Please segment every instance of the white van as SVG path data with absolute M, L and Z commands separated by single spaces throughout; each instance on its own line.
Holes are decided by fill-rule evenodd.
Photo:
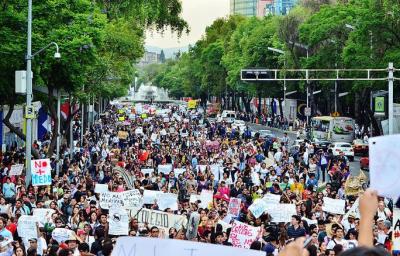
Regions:
M 233 123 L 235 121 L 236 117 L 236 113 L 235 111 L 225 110 L 224 110 L 221 115 L 222 122 L 223 121 L 224 121 L 228 123 Z

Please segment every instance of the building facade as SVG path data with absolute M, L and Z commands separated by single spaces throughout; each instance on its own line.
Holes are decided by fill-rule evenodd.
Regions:
M 238 14 L 249 17 L 255 16 L 259 17 L 263 17 L 269 15 L 284 15 L 288 14 L 291 9 L 295 6 L 297 0 L 230 0 L 230 14 Z
M 152 64 L 158 63 L 162 62 L 160 60 L 160 54 L 156 53 L 157 52 L 152 52 L 146 51 L 141 59 L 138 64 L 138 66 L 144 66 Z
M 249 17 L 256 16 L 257 16 L 257 10 L 258 0 L 230 0 L 230 13 L 233 14 L 238 14 Z

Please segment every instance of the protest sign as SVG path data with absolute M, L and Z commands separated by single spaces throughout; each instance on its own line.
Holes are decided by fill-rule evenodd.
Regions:
M 258 218 L 263 214 L 267 207 L 267 205 L 264 200 L 260 199 L 255 199 L 257 200 L 254 200 L 253 204 L 248 208 L 251 212 L 255 218 Z
M 222 227 L 222 231 L 225 232 L 227 231 L 227 229 L 232 227 L 232 225 L 228 223 L 226 223 L 226 222 L 222 220 L 218 220 L 217 224 L 220 224 Z
M 157 199 L 158 194 L 163 193 L 162 191 L 145 190 L 144 189 L 143 198 L 143 203 L 146 204 L 154 204 Z
M 207 165 L 197 165 L 197 170 L 203 173 L 206 171 Z
M 169 165 L 158 165 L 158 173 L 160 173 L 169 174 L 172 169 L 172 165 L 168 164 Z
M 146 169 L 141 169 L 141 171 L 143 174 L 147 174 L 152 175 L 150 174 L 154 173 L 154 169 L 152 168 L 144 168 Z
M 26 239 L 34 238 L 38 238 L 37 224 L 38 220 L 36 216 L 34 216 L 22 215 L 18 220 L 18 225 L 17 227 L 18 235 Z
M 237 198 L 235 198 L 231 197 L 229 203 L 228 210 L 228 214 L 230 214 L 235 217 L 239 215 L 241 208 L 241 199 Z
M 111 208 L 109 212 L 108 223 L 109 221 L 109 234 L 112 235 L 128 235 L 129 229 L 129 217 L 127 211 L 123 209 L 119 209 Z
M 125 209 L 129 209 L 138 208 L 142 207 L 143 203 L 143 199 L 141 195 L 139 190 L 133 189 L 135 190 L 130 190 L 122 192 L 108 192 L 100 193 L 100 207 L 104 209 L 109 209 L 112 207 L 119 207 Z
M 370 188 L 377 190 L 379 195 L 397 200 L 400 195 L 400 190 L 398 189 L 400 186 L 400 173 L 392 170 L 398 170 L 398 159 L 400 159 L 400 134 L 386 136 L 374 137 L 369 138 L 369 156 L 370 178 Z
M 359 203 L 359 198 L 357 198 L 355 202 L 354 202 L 352 206 L 346 213 L 343 217 L 343 220 L 347 220 L 349 215 L 351 214 L 355 215 L 356 218 L 360 218 Z
M 130 190 L 122 192 L 122 199 L 124 203 L 124 208 L 127 209 L 139 208 L 143 206 L 143 198 L 139 190 L 137 189 L 132 189 L 134 190 Z
M 56 212 L 55 211 L 54 209 L 46 208 L 34 208 L 33 211 L 33 216 L 35 216 L 40 223 L 41 224 L 43 225 L 47 223 L 50 223 L 52 219 L 51 218 L 52 214 Z
M 51 185 L 52 181 L 51 174 L 51 170 L 50 159 L 40 159 L 38 160 L 33 160 L 31 161 L 32 179 L 32 185 L 34 186 Z
M 314 224 L 317 225 L 318 224 L 318 220 L 314 219 L 316 220 L 305 218 L 307 217 L 302 217 L 301 219 L 306 221 L 308 225 Z
M 200 205 L 198 205 L 202 208 L 209 208 L 209 206 L 213 201 L 213 191 L 209 190 L 207 190 L 203 189 L 200 194 L 199 200 L 201 201 Z
M 210 169 L 211 172 L 214 176 L 215 180 L 219 180 L 220 178 L 220 166 L 216 164 L 212 165 L 211 164 Z
M 161 193 L 157 195 L 157 204 L 160 210 L 164 211 L 164 210 L 168 208 L 175 211 L 176 210 L 178 210 L 178 196 L 177 194 L 169 193 Z
M 216 255 L 243 256 L 265 256 L 265 251 L 242 249 L 225 246 L 188 241 L 171 239 L 151 239 L 143 237 L 119 237 L 112 252 L 112 256 L 140 256 L 144 255 L 153 256 L 163 256 L 167 255 L 180 256 Z
M 177 175 L 182 174 L 186 171 L 186 168 L 175 168 L 174 170 L 175 176 L 179 176 Z
M 165 212 L 148 209 L 144 208 L 137 211 L 131 211 L 130 216 L 131 218 L 135 216 L 138 220 L 138 224 L 144 224 L 148 223 L 148 227 L 155 226 L 164 231 L 165 236 L 168 236 L 169 229 L 173 227 L 177 230 L 182 228 L 186 228 L 188 220 L 187 220 L 186 216 L 167 213 Z
M 152 137 L 150 138 L 152 142 L 156 142 L 158 137 L 158 134 L 154 133 L 150 136 Z
M 9 176 L 17 175 L 21 175 L 24 167 L 24 164 L 15 164 L 17 165 L 12 165 L 9 173 Z
M 69 239 L 70 236 L 76 236 L 74 231 L 68 229 L 62 228 L 55 228 L 52 232 L 52 238 L 58 242 L 58 243 L 62 243 Z
M 392 242 L 393 240 L 392 249 L 392 255 L 398 255 L 400 252 L 400 209 L 396 207 L 393 208 L 393 212 L 392 237 Z
M 283 222 L 290 222 L 292 217 L 292 215 L 296 215 L 297 214 L 296 210 L 296 206 L 293 204 L 277 204 L 275 205 L 268 205 L 266 210 L 268 214 L 272 217 L 272 221 L 270 221 L 276 223 Z
M 261 227 L 254 227 L 241 222 L 235 220 L 232 225 L 230 236 L 228 241 L 231 243 L 233 247 L 244 248 L 248 249 L 252 243 L 254 241 L 255 241 L 258 235 L 261 235 Z
M 261 199 L 267 204 L 269 204 L 274 205 L 279 204 L 281 196 L 280 195 L 270 194 L 265 194 L 263 198 Z
M 164 119 L 163 117 L 163 122 L 166 123 L 167 123 L 171 120 L 167 117 L 165 117 Z
M 143 134 L 143 128 L 142 127 L 138 127 L 137 129 L 136 127 L 135 134 Z
M 345 200 L 328 198 L 329 197 L 324 197 L 323 199 L 324 203 L 322 209 L 324 211 L 335 214 L 345 214 Z
M 108 189 L 108 184 L 101 184 L 97 183 L 95 186 L 95 188 L 94 192 L 97 193 L 102 193 L 110 191 Z

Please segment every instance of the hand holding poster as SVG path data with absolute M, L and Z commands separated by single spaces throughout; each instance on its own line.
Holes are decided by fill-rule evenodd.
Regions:
M 171 193 L 162 193 L 157 195 L 157 204 L 160 210 L 164 211 L 165 209 L 169 208 L 174 211 L 177 210 L 178 210 L 178 195 Z
M 324 204 L 322 210 L 330 213 L 337 214 L 345 214 L 345 200 L 328 198 L 329 197 L 325 197 L 323 198 Z
M 21 175 L 24 167 L 24 164 L 15 164 L 17 165 L 12 165 L 9 173 L 9 176 L 17 175 Z
M 31 161 L 32 179 L 32 185 L 34 186 L 51 185 L 52 181 L 51 174 L 51 170 L 50 159 L 40 159 L 38 160 L 33 160 Z
M 154 204 L 157 199 L 158 195 L 164 193 L 161 191 L 145 190 L 144 189 L 143 196 L 143 203 L 146 204 Z
M 152 175 L 150 174 L 154 173 L 154 169 L 152 168 L 144 168 L 146 169 L 141 169 L 141 171 L 144 175 L 147 174 Z
M 231 197 L 229 203 L 228 210 L 228 214 L 232 214 L 230 215 L 237 217 L 239 215 L 241 208 L 241 199 L 237 198 L 235 198 Z
M 254 216 L 256 218 L 258 218 L 263 214 L 267 207 L 267 204 L 261 199 L 256 199 L 250 207 L 248 208 Z
M 70 236 L 76 236 L 75 232 L 71 230 L 63 228 L 55 228 L 52 233 L 52 238 L 58 242 L 58 243 L 62 243 L 69 239 Z
M 34 208 L 33 211 L 33 216 L 35 216 L 40 223 L 41 224 L 43 225 L 47 223 L 50 223 L 52 219 L 51 218 L 52 214 L 56 211 L 54 209 L 46 208 Z
M 400 194 L 400 173 L 392 170 L 397 170 L 399 165 L 398 161 L 400 158 L 400 134 L 386 136 L 374 137 L 369 138 L 369 156 L 370 178 L 370 188 L 377 190 L 379 195 L 382 196 L 395 199 L 399 198 Z
M 123 209 L 119 209 L 111 208 L 109 212 L 108 223 L 109 221 L 109 234 L 114 235 L 128 235 L 129 229 L 129 219 L 127 211 Z
M 261 231 L 261 227 L 254 227 L 241 222 L 235 220 L 233 224 L 232 225 L 230 236 L 228 242 L 232 243 L 233 247 L 244 248 L 249 248 L 253 241 L 255 241 L 258 235 L 261 235 L 262 229 Z
M 268 214 L 272 217 L 272 221 L 270 221 L 276 223 L 283 222 L 290 222 L 292 217 L 292 215 L 296 215 L 297 214 L 296 210 L 296 206 L 293 204 L 278 204 L 276 205 L 268 205 L 266 210 Z
M 199 199 L 201 202 L 199 206 L 202 208 L 209 208 L 209 206 L 213 201 L 213 191 L 209 190 L 207 190 L 203 189 L 200 195 Z
M 17 229 L 18 233 L 19 236 L 25 238 L 25 239 L 36 238 L 38 237 L 37 228 L 37 224 L 38 220 L 37 217 L 33 216 L 23 215 L 18 219 L 18 225 Z
M 172 165 L 168 164 L 170 165 L 158 165 L 158 173 L 160 173 L 169 174 L 172 169 Z
M 133 189 L 135 190 L 130 190 L 122 192 L 108 192 L 100 193 L 100 207 L 104 209 L 109 209 L 112 207 L 119 207 L 125 209 L 129 209 L 138 208 L 142 207 L 143 203 L 143 200 L 139 190 Z
M 95 189 L 94 192 L 97 193 L 102 193 L 110 191 L 108 189 L 108 184 L 99 184 L 99 183 L 95 185 Z
M 154 238 L 150 239 L 146 237 L 119 237 L 112 253 L 112 256 L 164 256 L 168 255 L 175 256 L 198 256 L 202 255 L 211 256 L 219 255 L 240 256 L 265 256 L 265 251 L 250 250 L 228 247 L 230 246 L 225 246 L 187 241 L 171 239 L 156 239 Z
M 276 195 L 272 194 L 268 193 L 270 194 L 265 194 L 263 198 L 262 199 L 264 202 L 268 204 L 273 205 L 279 204 L 281 196 L 280 195 Z

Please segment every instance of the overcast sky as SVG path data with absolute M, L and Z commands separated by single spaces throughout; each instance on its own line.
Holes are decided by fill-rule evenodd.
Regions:
M 183 35 L 179 40 L 175 34 L 171 34 L 169 30 L 162 35 L 158 33 L 152 32 L 147 33 L 146 45 L 156 46 L 161 48 L 180 47 L 186 46 L 189 44 L 193 44 L 200 39 L 205 30 L 206 27 L 212 24 L 214 20 L 220 17 L 226 17 L 229 13 L 229 0 L 182 0 L 183 4 L 183 11 L 182 16 L 189 24 L 191 31 L 189 35 Z

